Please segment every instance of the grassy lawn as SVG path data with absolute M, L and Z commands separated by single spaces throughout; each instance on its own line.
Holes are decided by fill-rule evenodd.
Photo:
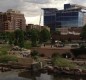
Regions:
M 11 47 L 7 44 L 0 44 L 0 51 L 8 51 Z

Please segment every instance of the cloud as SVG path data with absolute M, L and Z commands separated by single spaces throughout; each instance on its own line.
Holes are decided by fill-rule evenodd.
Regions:
M 50 0 L 23 0 L 26 2 L 35 3 L 39 4 L 43 4 L 50 3 Z
M 7 9 L 14 8 L 12 9 L 16 8 L 21 5 L 21 0 L 0 0 L 0 11 L 6 11 Z
M 71 3 L 83 5 L 85 6 L 86 4 L 86 0 L 70 0 Z
M 27 17 L 30 16 L 36 16 L 40 15 L 40 12 L 41 8 L 46 7 L 55 7 L 59 8 L 62 7 L 65 1 L 66 0 L 59 0 L 61 1 L 57 0 L 0 0 L 0 11 L 6 11 L 6 10 L 11 8 L 20 10 L 20 11 L 24 13 L 26 17 L 27 15 Z M 67 1 L 68 1 L 69 0 L 67 0 Z M 62 1 L 63 1 L 63 2 L 62 3 Z M 59 5 L 59 3 L 60 3 L 60 4 Z
M 30 19 L 28 19 L 32 21 L 31 18 L 32 16 L 33 22 L 34 22 L 39 19 L 37 18 L 40 16 L 41 12 L 41 8 L 49 8 L 49 7 L 61 9 L 63 8 L 63 4 L 66 3 L 73 3 L 82 5 L 86 5 L 86 0 L 81 1 L 83 0 L 0 0 L 0 11 L 6 11 L 8 9 L 12 9 L 10 8 L 19 10 L 26 15 L 24 16 L 27 17 L 27 20 L 29 16 Z

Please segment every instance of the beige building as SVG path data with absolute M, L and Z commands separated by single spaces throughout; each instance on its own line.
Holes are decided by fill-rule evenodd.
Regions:
M 12 10 L 14 9 L 10 9 L 5 12 L 0 12 L 0 32 L 5 32 L 3 31 L 7 32 L 6 31 L 10 32 L 16 30 L 16 29 L 20 29 L 25 30 L 26 28 L 26 21 L 24 16 L 25 15 L 20 12 L 21 11 Z
M 79 27 L 76 27 L 72 28 L 58 28 L 57 30 L 61 32 L 61 35 L 80 35 L 80 34 L 82 30 L 83 29 Z

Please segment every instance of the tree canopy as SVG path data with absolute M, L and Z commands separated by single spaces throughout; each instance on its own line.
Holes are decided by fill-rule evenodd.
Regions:
M 80 34 L 82 39 L 86 40 L 86 25 L 84 26 L 83 26 L 81 34 Z
M 19 29 L 15 31 L 14 34 L 15 39 L 14 40 L 14 45 L 17 45 L 21 47 L 24 47 L 24 32 L 21 30 Z
M 31 29 L 31 33 L 30 34 L 31 36 L 32 46 L 35 47 L 37 46 L 37 43 L 39 35 L 39 31 L 36 29 Z
M 43 28 L 45 29 L 41 30 L 40 35 L 40 39 L 39 37 L 40 41 L 41 42 L 47 42 L 50 38 L 50 33 L 47 29 Z

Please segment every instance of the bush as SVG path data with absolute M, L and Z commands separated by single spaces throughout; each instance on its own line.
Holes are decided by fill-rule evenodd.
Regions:
M 35 60 L 37 60 L 40 55 L 39 54 L 39 53 L 35 50 L 31 52 L 31 57 Z
M 58 54 L 54 53 L 52 56 L 52 62 L 54 66 L 63 67 L 75 68 L 77 65 L 78 64 L 73 63 L 66 59 L 61 57 L 60 54 Z
M 79 56 L 83 54 L 86 55 L 86 48 L 85 48 L 82 46 L 81 48 L 75 49 L 71 49 L 72 54 L 77 58 Z
M 52 58 L 57 58 L 62 56 L 58 53 L 53 53 L 52 56 Z
M 0 44 L 0 51 L 8 51 L 11 47 L 7 44 Z
M 7 51 L 3 51 L 3 49 L 0 53 L 0 63 L 7 63 L 9 61 L 17 61 L 17 58 L 13 56 L 8 55 L 8 52 Z
M 63 67 L 75 68 L 77 65 L 74 63 L 73 63 L 66 59 L 64 58 L 59 57 L 55 58 L 54 60 L 54 57 L 52 61 L 54 66 Z
M 24 48 L 29 49 L 32 47 L 31 44 L 31 42 L 29 41 L 25 41 L 24 46 Z
M 8 54 L 8 52 L 6 51 L 2 51 L 4 50 L 0 51 L 0 56 L 3 56 Z
M 7 55 L 3 55 L 1 56 L 0 57 L 0 63 L 8 63 L 10 61 L 17 61 L 17 58 L 14 56 Z

